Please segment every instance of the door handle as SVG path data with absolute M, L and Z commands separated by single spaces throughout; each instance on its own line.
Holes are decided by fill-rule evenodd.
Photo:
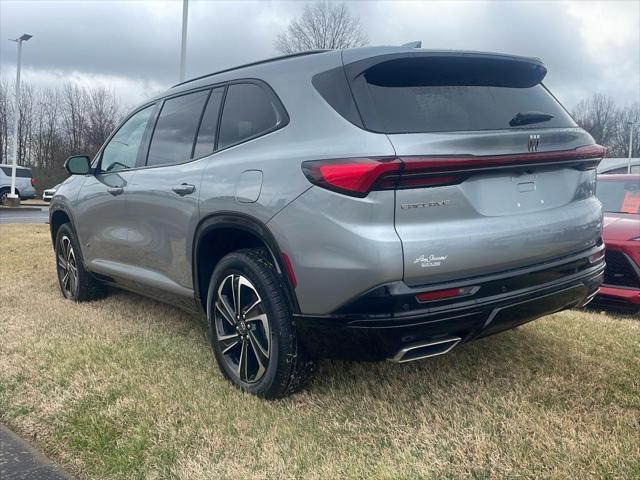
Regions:
M 108 188 L 107 190 L 111 195 L 116 196 L 122 194 L 124 191 L 125 190 L 121 187 L 110 187 L 112 188 Z
M 172 191 L 177 194 L 181 196 L 189 195 L 195 191 L 195 185 L 184 183 L 181 184 L 173 187 L 172 186 Z

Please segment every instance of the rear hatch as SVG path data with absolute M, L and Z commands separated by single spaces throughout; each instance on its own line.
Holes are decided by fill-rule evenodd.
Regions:
M 601 208 L 593 196 L 595 174 L 594 169 L 604 152 L 587 133 L 578 127 L 558 102 L 541 83 L 547 71 L 538 60 L 496 55 L 417 52 L 413 54 L 389 55 L 352 63 L 344 66 L 365 129 L 387 134 L 403 169 L 395 178 L 395 227 L 403 246 L 405 282 L 410 285 L 424 285 L 508 270 L 562 257 L 588 248 L 600 240 Z

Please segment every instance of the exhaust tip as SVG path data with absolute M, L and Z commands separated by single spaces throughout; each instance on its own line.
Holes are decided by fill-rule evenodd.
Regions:
M 427 358 L 445 354 L 452 350 L 461 341 L 461 337 L 449 337 L 425 342 L 418 342 L 407 346 L 398 351 L 396 355 L 389 360 L 398 363 L 403 363 Z

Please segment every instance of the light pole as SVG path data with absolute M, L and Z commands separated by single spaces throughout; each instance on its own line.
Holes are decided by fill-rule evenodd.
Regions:
M 33 36 L 29 34 L 25 34 L 15 39 L 10 39 L 18 44 L 17 72 L 16 75 L 15 100 L 15 117 L 13 141 L 13 152 L 11 182 L 11 190 L 8 196 L 9 204 L 19 204 L 19 199 L 15 192 L 16 174 L 16 169 L 18 153 L 18 139 L 20 116 L 20 84 L 21 64 L 22 42 L 27 41 Z
M 629 127 L 629 140 L 628 161 L 628 166 L 627 173 L 630 174 L 631 172 L 631 161 L 632 157 L 633 139 L 633 130 L 634 122 L 630 121 L 626 123 Z
M 180 82 L 184 81 L 185 77 L 186 69 L 186 56 L 187 34 L 188 7 L 188 0 L 183 0 L 183 7 L 182 30 L 181 55 L 180 62 L 180 72 L 179 76 Z

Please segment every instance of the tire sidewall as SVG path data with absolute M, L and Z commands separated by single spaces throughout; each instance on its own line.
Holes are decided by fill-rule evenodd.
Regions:
M 278 318 L 282 313 L 274 306 L 272 297 L 275 292 L 270 292 L 265 286 L 262 273 L 253 266 L 252 262 L 243 253 L 232 253 L 223 258 L 216 267 L 212 275 L 207 296 L 207 319 L 210 342 L 219 367 L 224 375 L 243 390 L 260 396 L 269 391 L 282 373 L 283 366 L 281 356 L 282 349 L 288 350 L 291 334 L 287 318 Z M 261 298 L 269 322 L 270 332 L 271 350 L 268 366 L 262 378 L 257 383 L 247 383 L 240 380 L 227 364 L 218 345 L 215 327 L 213 302 L 218 288 L 223 279 L 233 273 L 243 275 L 253 284 Z M 279 294 L 285 296 L 281 290 Z

